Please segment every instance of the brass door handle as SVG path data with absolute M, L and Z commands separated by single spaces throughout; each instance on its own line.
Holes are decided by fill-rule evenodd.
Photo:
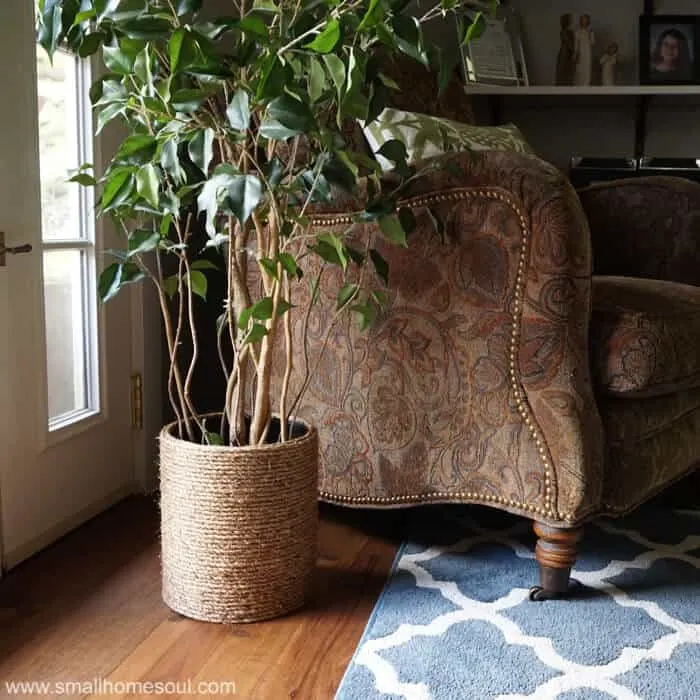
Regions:
M 32 245 L 27 243 L 16 246 L 11 246 L 7 247 L 4 245 L 5 241 L 5 236 L 4 232 L 0 232 L 0 267 L 5 266 L 5 256 L 9 254 L 12 255 L 28 253 L 32 251 Z

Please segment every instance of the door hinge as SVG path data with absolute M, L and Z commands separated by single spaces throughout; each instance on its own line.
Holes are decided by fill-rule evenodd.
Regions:
M 143 385 L 141 373 L 136 373 L 131 376 L 131 401 L 132 423 L 132 428 L 135 430 L 141 430 L 143 427 Z

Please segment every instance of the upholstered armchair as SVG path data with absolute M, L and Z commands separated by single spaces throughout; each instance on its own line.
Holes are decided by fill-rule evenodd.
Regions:
M 700 294 L 699 284 L 700 186 L 670 178 L 608 183 L 576 193 L 562 173 L 535 156 L 501 152 L 444 155 L 436 169 L 411 184 L 399 203 L 415 215 L 416 227 L 405 250 L 385 243 L 375 223 L 352 224 L 361 205 L 349 194 L 312 214 L 315 227 L 343 232 L 353 225 L 357 248 L 376 246 L 389 262 L 388 301 L 368 331 L 359 331 L 353 319 L 334 312 L 341 273 L 328 270 L 321 277 L 320 302 L 309 315 L 295 315 L 293 333 L 309 337 L 310 351 L 295 358 L 294 385 L 299 388 L 309 368 L 315 370 L 298 413 L 318 427 L 321 447 L 320 498 L 339 505 L 383 508 L 440 503 L 471 503 L 499 508 L 532 520 L 538 539 L 536 554 L 542 578 L 531 594 L 533 600 L 565 595 L 583 526 L 591 518 L 624 514 L 693 470 L 700 453 Z M 369 290 L 383 287 L 369 272 L 359 282 Z

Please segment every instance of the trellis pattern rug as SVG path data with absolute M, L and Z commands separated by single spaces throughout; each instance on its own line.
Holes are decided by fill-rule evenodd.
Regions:
M 533 539 L 528 522 L 482 512 L 471 509 L 441 510 L 438 527 L 422 541 L 414 537 L 400 549 L 388 581 L 336 695 L 336 700 L 370 700 L 374 698 L 406 698 L 412 700 L 525 700 L 607 700 L 611 698 L 622 700 L 700 699 L 700 512 L 641 509 L 624 520 L 604 520 L 588 525 L 574 575 L 584 585 L 573 599 L 530 603 L 527 586 L 537 581 Z

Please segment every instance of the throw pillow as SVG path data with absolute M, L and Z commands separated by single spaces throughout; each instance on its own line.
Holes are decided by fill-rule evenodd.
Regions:
M 406 147 L 409 163 L 436 156 L 448 152 L 469 150 L 473 151 L 494 150 L 534 153 L 518 128 L 513 124 L 498 126 L 477 126 L 422 114 L 392 109 L 385 109 L 376 120 L 364 126 L 364 133 L 375 155 L 383 144 L 393 139 L 403 142 Z M 391 162 L 379 155 L 377 159 L 384 170 L 390 170 L 393 166 Z

